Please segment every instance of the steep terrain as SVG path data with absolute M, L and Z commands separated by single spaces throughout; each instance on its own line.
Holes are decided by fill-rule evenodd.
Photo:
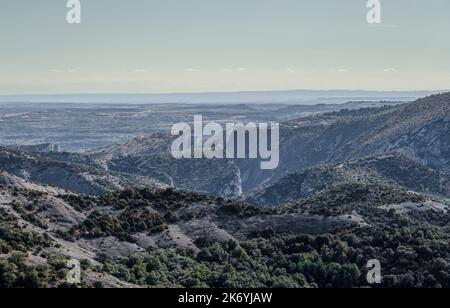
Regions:
M 448 133 L 450 126 L 450 92 L 421 99 L 414 102 L 400 105 L 387 102 L 385 107 L 354 109 L 355 103 L 349 103 L 349 108 L 341 111 L 304 117 L 281 123 L 280 164 L 276 170 L 261 170 L 259 160 L 218 160 L 194 159 L 176 160 L 171 157 L 170 146 L 173 139 L 166 133 L 136 138 L 124 143 L 110 146 L 101 150 L 87 154 L 78 154 L 62 153 L 48 151 L 30 154 L 30 147 L 26 148 L 29 155 L 76 165 L 85 165 L 101 173 L 117 176 L 114 172 L 136 175 L 147 180 L 152 179 L 178 189 L 203 193 L 224 197 L 236 197 L 264 186 L 270 185 L 290 174 L 302 172 L 309 168 L 329 164 L 336 164 L 369 156 L 379 156 L 389 153 L 398 153 L 422 165 L 450 173 L 450 137 Z M 126 186 L 120 184 L 120 180 L 108 179 L 109 182 L 119 182 L 116 186 Z M 15 174 L 20 175 L 12 169 L 7 170 Z M 60 185 L 51 180 L 49 184 Z
M 385 281 L 385 286 L 414 286 L 418 284 L 448 286 L 448 239 L 449 212 L 446 205 L 437 202 L 430 196 L 389 186 L 347 184 L 337 185 L 305 198 L 296 199 L 275 210 L 255 208 L 240 202 L 172 190 L 131 189 L 98 197 L 83 196 L 59 189 L 33 183 L 3 172 L 0 176 L 0 273 L 0 286 L 66 286 L 67 262 L 70 258 L 82 261 L 82 286 L 100 287 L 171 286 L 194 287 L 286 287 L 367 286 L 362 278 L 366 259 L 377 258 L 383 261 L 385 273 L 393 278 Z M 319 274 L 310 267 L 322 268 L 325 276 Z M 397 252 L 385 253 L 397 245 Z M 433 279 L 424 280 L 424 275 L 433 275 Z M 334 275 L 343 276 L 335 281 Z
M 201 237 L 214 241 L 223 241 L 233 239 L 245 239 L 251 234 L 270 227 L 283 232 L 306 233 L 327 233 L 343 226 L 364 223 L 359 217 L 348 217 L 344 216 L 328 217 L 308 213 L 286 214 L 277 211 L 259 209 L 241 202 L 186 192 L 178 192 L 171 189 L 128 189 L 97 197 L 80 195 L 66 190 L 34 183 L 2 171 L 0 175 L 1 206 L 27 222 L 42 233 L 68 240 L 73 241 L 92 252 L 107 252 L 111 255 L 121 255 L 151 248 L 178 246 L 195 248 L 194 242 Z
M 44 154 L 32 154 L 23 152 L 10 148 L 0 147 L 0 162 L 1 170 L 5 171 L 25 179 L 40 183 L 51 185 L 83 194 L 90 195 L 97 195 L 130 187 L 163 187 L 167 186 L 156 181 L 148 178 L 130 174 L 117 172 L 111 172 L 92 164 L 84 164 L 54 160 L 41 156 Z
M 254 234 L 269 228 L 281 232 L 319 234 L 327 233 L 348 226 L 357 226 L 363 223 L 362 218 L 342 215 L 333 217 L 304 213 L 283 213 L 251 207 L 243 203 L 189 193 L 183 193 L 170 190 L 139 190 L 132 189 L 98 197 L 81 196 L 58 188 L 36 184 L 2 171 L 0 175 L 0 245 L 1 249 L 0 262 L 5 258 L 15 264 L 36 271 L 37 275 L 45 275 L 50 273 L 54 276 L 48 286 L 64 284 L 64 277 L 54 272 L 65 268 L 62 264 L 70 259 L 84 260 L 86 265 L 84 282 L 100 282 L 105 286 L 128 286 L 127 281 L 120 281 L 106 274 L 100 275 L 102 271 L 97 267 L 102 256 L 113 257 L 129 256 L 149 250 L 161 248 L 179 248 L 199 251 L 199 241 L 218 242 L 245 240 Z M 10 259 L 17 254 L 22 255 L 17 264 Z
M 280 155 L 280 165 L 278 169 L 271 171 L 259 170 L 257 161 L 243 160 L 237 161 L 242 177 L 243 191 L 249 191 L 267 182 L 276 180 L 290 173 L 302 171 L 308 168 L 324 164 L 343 162 L 360 158 L 368 155 L 374 156 L 392 152 L 400 153 L 409 158 L 424 165 L 444 171 L 450 171 L 450 136 L 448 132 L 450 128 L 450 92 L 420 99 L 412 103 L 395 106 L 354 110 L 348 110 L 302 118 L 284 123 L 281 128 Z
M 173 138 L 164 134 L 155 134 L 155 135 L 133 139 L 126 143 L 109 147 L 94 155 L 97 160 L 104 160 L 108 170 L 114 171 L 125 172 L 156 179 L 161 182 L 175 187 L 182 190 L 191 191 L 225 197 L 238 197 L 242 192 L 240 174 L 239 170 L 233 161 L 226 160 L 190 159 L 177 160 L 171 157 L 170 149 Z
M 331 188 L 343 185 L 387 186 L 413 191 L 420 193 L 450 198 L 450 175 L 424 166 L 397 153 L 373 157 L 369 157 L 343 163 L 311 168 L 302 172 L 290 174 L 271 184 L 262 187 L 245 195 L 246 200 L 255 205 L 271 207 L 279 206 L 288 201 L 307 197 Z
M 259 160 L 210 161 L 194 160 L 176 161 L 171 158 L 169 153 L 171 138 L 163 134 L 141 138 L 105 150 L 99 155 L 108 161 L 108 166 L 113 170 L 125 171 L 156 178 L 181 189 L 191 190 L 229 197 L 237 196 L 242 192 L 247 192 L 267 183 L 275 181 L 291 173 L 300 172 L 319 165 L 343 162 L 369 156 L 374 156 L 395 152 L 429 167 L 450 172 L 450 137 L 448 133 L 450 126 L 450 93 L 422 98 L 412 103 L 399 105 L 387 103 L 385 107 L 342 110 L 343 111 L 304 117 L 281 124 L 280 165 L 276 170 L 261 170 Z
M 367 260 L 378 259 L 383 264 L 383 280 L 380 287 L 450 287 L 450 219 L 449 136 L 450 94 L 431 96 L 409 104 L 339 112 L 307 117 L 286 122 L 282 126 L 281 162 L 278 170 L 260 171 L 259 162 L 248 160 L 173 160 L 168 150 L 172 139 L 163 133 L 139 138 L 89 154 L 59 153 L 51 145 L 0 148 L 0 287 L 47 287 L 66 286 L 67 260 L 76 259 L 82 262 L 82 286 L 99 287 L 343 287 L 369 287 L 365 275 Z
M 75 196 L 71 193 L 57 188 L 33 183 L 1 171 L 0 178 L 0 287 L 58 287 L 66 284 L 66 276 L 69 270 L 66 263 L 71 259 L 84 260 L 83 267 L 83 284 L 90 286 L 99 281 L 106 287 L 131 287 L 131 285 L 107 274 L 99 273 L 93 268 L 98 264 L 95 260 L 95 253 L 75 243 L 68 242 L 54 235 L 59 230 L 65 230 L 85 220 L 85 216 L 71 207 L 61 196 Z

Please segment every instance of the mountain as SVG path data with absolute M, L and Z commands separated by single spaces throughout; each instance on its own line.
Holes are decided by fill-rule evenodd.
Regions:
M 170 151 L 171 142 L 173 138 L 165 134 L 160 133 L 145 137 L 139 137 L 122 144 L 110 146 L 96 152 L 86 154 L 51 151 L 55 147 L 51 145 L 0 147 L 0 158 L 1 170 L 32 181 L 55 186 L 75 192 L 87 195 L 99 195 L 110 192 L 123 190 L 129 187 L 152 188 L 176 187 L 177 189 L 226 197 L 237 197 L 242 194 L 239 170 L 232 160 L 210 160 L 206 159 L 178 160 L 172 158 Z
M 331 188 L 344 185 L 363 185 L 372 186 L 383 185 L 430 195 L 440 196 L 444 198 L 450 198 L 450 175 L 424 166 L 397 153 L 393 153 L 375 157 L 369 157 L 343 163 L 310 168 L 302 172 L 290 174 L 273 183 L 267 185 L 250 192 L 244 196 L 248 202 L 261 206 L 274 207 L 279 206 L 289 201 L 307 197 Z
M 367 260 L 379 260 L 383 266 L 383 280 L 379 287 L 450 287 L 449 217 L 450 193 L 448 136 L 450 93 L 429 97 L 407 104 L 343 111 L 300 118 L 282 123 L 281 164 L 277 170 L 262 172 L 255 160 L 174 160 L 168 151 L 172 138 L 164 133 L 143 137 L 87 154 L 56 152 L 52 146 L 0 147 L 0 287 L 66 287 L 67 261 L 73 259 L 81 261 L 82 281 L 75 286 L 98 287 L 315 287 L 374 287 L 366 281 Z
M 64 285 L 64 276 L 58 275 L 69 259 L 82 260 L 86 266 L 83 271 L 83 283 L 88 286 L 98 283 L 108 287 L 132 287 L 128 281 L 109 275 L 106 269 L 99 271 L 103 256 L 111 257 L 126 257 L 152 250 L 173 248 L 199 251 L 205 242 L 223 242 L 245 240 L 269 227 L 282 232 L 321 234 L 330 232 L 342 227 L 361 224 L 360 218 L 344 216 L 327 217 L 305 213 L 287 214 L 255 208 L 240 202 L 188 193 L 177 192 L 171 189 L 131 189 L 98 197 L 78 195 L 55 187 L 45 186 L 28 181 L 5 172 L 1 172 L 0 177 L 0 271 L 0 286 L 10 285 L 49 286 L 57 286 Z M 22 278 L 13 279 L 15 276 L 2 276 L 6 272 Z M 7 261 L 3 261 L 3 253 L 8 257 Z M 49 277 L 42 283 L 41 277 Z M 36 276 L 28 276 L 28 272 Z
M 171 189 L 128 189 L 97 197 L 80 195 L 57 188 L 34 183 L 4 172 L 0 173 L 1 207 L 40 234 L 46 234 L 61 243 L 74 243 L 75 254 L 84 249 L 91 253 L 102 252 L 112 255 L 127 255 L 152 248 L 165 247 L 182 247 L 195 249 L 195 241 L 201 237 L 211 241 L 243 240 L 249 237 L 252 233 L 262 231 L 269 227 L 287 232 L 320 234 L 329 232 L 339 227 L 360 223 L 359 219 L 344 217 L 326 218 L 320 215 L 301 213 L 295 215 L 281 214 L 276 211 L 260 209 L 241 202 L 186 192 L 178 192 Z
M 161 133 L 146 137 L 133 139 L 123 144 L 112 146 L 102 150 L 94 155 L 97 160 L 104 161 L 109 171 L 113 171 L 130 173 L 155 179 L 168 185 L 173 186 L 181 190 L 191 191 L 225 197 L 236 197 L 242 194 L 239 170 L 233 161 L 227 160 L 191 159 L 181 160 L 177 160 L 173 158 L 170 151 L 171 143 L 175 138 Z
M 275 181 L 288 174 L 302 171 L 308 168 L 325 164 L 345 162 L 367 156 L 376 156 L 391 152 L 397 152 L 413 160 L 429 167 L 445 171 L 450 171 L 450 137 L 448 133 L 450 126 L 450 93 L 445 93 L 424 98 L 408 104 L 356 110 L 346 110 L 297 119 L 282 124 L 280 140 L 280 168 L 271 171 L 259 170 L 259 162 L 248 160 L 238 160 L 237 164 L 241 172 L 244 193 L 271 181 Z
M 397 152 L 415 161 L 433 168 L 448 168 L 449 135 L 445 133 L 449 126 L 450 93 L 428 97 L 408 104 L 387 104 L 381 107 L 373 108 L 353 109 L 355 103 L 349 103 L 349 109 L 341 111 L 299 118 L 281 124 L 280 167 L 272 171 L 261 170 L 257 160 L 174 160 L 170 154 L 170 145 L 173 138 L 164 134 L 157 134 L 152 136 L 137 138 L 123 144 L 109 147 L 96 154 L 97 160 L 104 160 L 109 170 L 132 173 L 156 179 L 162 182 L 180 189 L 226 197 L 236 197 L 271 182 L 278 180 L 289 173 L 300 172 L 308 168 L 325 164 L 343 162 L 370 155 L 380 155 L 391 152 Z
M 29 180 L 58 187 L 82 194 L 91 195 L 96 195 L 118 190 L 124 189 L 128 187 L 164 187 L 167 186 L 152 179 L 124 173 L 116 172 L 110 172 L 95 165 L 90 165 L 49 159 L 40 153 L 34 154 L 24 152 L 10 148 L 0 147 L 0 162 L 1 170 L 23 178 Z M 53 152 L 48 155 L 55 155 Z
M 260 169 L 259 161 L 255 160 L 174 160 L 170 154 L 171 137 L 162 133 L 147 137 L 137 138 L 125 143 L 107 148 L 97 154 L 98 160 L 105 160 L 109 170 L 134 173 L 143 176 L 154 178 L 180 189 L 201 192 L 226 197 L 235 197 L 276 181 L 291 173 L 301 172 L 309 168 L 326 164 L 335 164 L 370 156 L 378 156 L 393 152 L 398 153 L 416 162 L 432 168 L 449 171 L 450 147 L 449 132 L 450 93 L 427 97 L 408 104 L 387 104 L 382 107 L 354 109 L 354 103 L 349 103 L 349 109 L 340 111 L 300 118 L 281 123 L 280 164 L 277 169 L 269 171 Z
M 94 253 L 74 243 L 68 242 L 53 235 L 56 230 L 64 230 L 83 221 L 86 217 L 74 209 L 60 197 L 69 193 L 56 187 L 45 186 L 27 181 L 7 173 L 1 171 L 0 178 L 0 287 L 26 287 L 30 288 L 45 287 L 57 287 L 65 284 L 66 265 L 69 259 L 85 260 L 86 264 L 97 265 Z M 100 274 L 84 267 L 83 279 L 86 285 L 92 286 L 95 282 L 101 280 L 104 286 L 113 288 L 126 287 L 133 286 L 105 273 Z
M 67 260 L 72 259 L 80 260 L 82 265 L 82 280 L 79 286 L 94 287 L 180 286 L 185 287 L 284 287 L 369 286 L 360 277 L 366 261 L 372 257 L 383 261 L 386 278 L 383 286 L 448 285 L 445 277 L 450 269 L 447 264 L 450 259 L 448 251 L 448 211 L 446 206 L 432 200 L 426 195 L 406 191 L 390 186 L 359 185 L 346 183 L 285 205 L 277 210 L 255 208 L 241 202 L 168 189 L 130 189 L 97 197 L 79 195 L 56 188 L 33 183 L 3 172 L 0 177 L 0 287 L 56 287 L 67 286 L 65 279 Z M 425 280 L 426 275 L 434 275 L 432 280 Z M 422 234 L 419 238 L 407 234 Z M 410 278 L 412 268 L 418 268 Z M 336 281 L 335 277 L 346 277 Z
M 449 171 L 450 147 L 449 132 L 450 93 L 427 97 L 408 104 L 389 104 L 374 108 L 353 109 L 355 103 L 349 103 L 349 109 L 304 117 L 281 123 L 280 164 L 276 170 L 261 170 L 258 160 L 176 160 L 171 157 L 170 146 L 173 138 L 167 134 L 162 133 L 136 138 L 121 144 L 113 145 L 87 155 L 52 152 L 38 154 L 42 157 L 73 164 L 86 165 L 111 174 L 115 172 L 134 175 L 154 180 L 179 189 L 225 197 L 236 197 L 254 190 L 274 183 L 289 174 L 302 172 L 309 168 L 329 164 L 337 164 L 369 156 L 379 156 L 389 153 L 398 153 L 420 164 L 444 171 Z
M 157 182 L 183 190 L 224 197 L 238 197 L 261 187 L 273 184 L 289 174 L 302 172 L 309 168 L 329 164 L 338 164 L 369 156 L 379 156 L 389 153 L 398 153 L 416 162 L 431 168 L 449 172 L 450 146 L 449 132 L 450 93 L 427 97 L 408 104 L 392 104 L 374 108 L 353 109 L 355 105 L 348 103 L 351 109 L 299 118 L 281 123 L 280 164 L 276 170 L 261 170 L 258 160 L 209 160 L 205 159 L 176 160 L 171 157 L 170 148 L 173 137 L 163 133 L 133 139 L 121 144 L 113 145 L 88 154 L 79 154 L 49 151 L 49 146 L 18 148 L 17 153 L 23 153 L 22 157 L 34 157 L 30 160 L 38 167 L 39 175 L 28 170 L 14 166 L 15 157 L 10 162 L 12 166 L 5 165 L 5 170 L 20 176 L 33 175 L 30 179 L 87 194 L 98 194 L 128 187 L 131 182 L 142 183 L 141 187 L 155 185 L 148 182 Z M 75 180 L 60 181 L 75 174 Z M 56 163 L 50 168 L 43 168 L 50 165 L 46 160 Z M 84 174 L 93 174 L 88 180 Z M 59 177 L 56 181 L 52 171 Z

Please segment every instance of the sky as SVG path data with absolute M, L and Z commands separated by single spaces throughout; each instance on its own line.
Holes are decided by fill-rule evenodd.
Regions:
M 367 0 L 100 0 L 82 0 L 81 24 L 67 24 L 67 0 L 0 0 L 0 95 L 21 94 L 110 93 L 159 93 L 305 89 L 414 90 L 437 90 L 450 89 L 450 0 L 382 0 L 382 23 L 378 25 L 367 24 Z

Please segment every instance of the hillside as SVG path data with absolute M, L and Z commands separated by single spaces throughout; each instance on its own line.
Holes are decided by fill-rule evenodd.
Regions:
M 292 287 L 366 286 L 363 275 L 367 258 L 378 258 L 383 261 L 385 276 L 384 286 L 448 286 L 450 256 L 447 250 L 449 214 L 446 206 L 433 202 L 426 196 L 393 188 L 349 185 L 336 187 L 286 205 L 278 210 L 263 210 L 235 201 L 170 190 L 127 190 L 98 197 L 81 196 L 58 189 L 29 182 L 3 172 L 0 177 L 0 245 L 2 253 L 0 257 L 0 286 L 65 286 L 66 262 L 72 258 L 82 261 L 83 271 L 81 286 L 100 287 L 171 286 L 194 287 Z M 377 198 L 373 195 L 374 191 L 380 192 Z M 313 267 L 321 270 L 321 275 Z
M 288 175 L 272 184 L 264 186 L 244 195 L 245 199 L 250 203 L 261 206 L 274 207 L 279 206 L 288 201 L 307 197 L 331 188 L 344 185 L 389 186 L 397 188 L 446 198 L 450 198 L 450 175 L 438 171 L 422 165 L 397 153 L 375 157 L 369 157 L 339 164 L 311 168 L 301 172 Z
M 281 128 L 280 155 L 280 167 L 272 171 L 263 171 L 258 169 L 258 163 L 253 161 L 237 161 L 242 176 L 243 188 L 244 192 L 252 190 L 269 181 L 274 181 L 288 174 L 297 172 L 319 165 L 343 162 L 369 156 L 376 156 L 392 152 L 396 152 L 426 166 L 448 172 L 450 164 L 450 137 L 448 133 L 450 126 L 450 93 L 445 93 L 424 98 L 408 104 L 356 110 L 348 110 L 302 118 L 284 123 Z
M 326 233 L 335 229 L 339 226 L 351 225 L 359 221 L 341 217 L 326 219 L 319 215 L 288 215 L 280 214 L 275 211 L 259 209 L 238 201 L 229 200 L 185 192 L 178 192 L 171 189 L 162 190 L 142 189 L 130 189 L 97 197 L 80 195 L 53 187 L 33 183 L 4 172 L 0 176 L 1 206 L 45 233 L 71 241 L 83 243 L 87 248 L 106 249 L 98 239 L 109 238 L 107 245 L 116 244 L 132 251 L 136 251 L 159 247 L 178 246 L 195 248 L 194 242 L 201 236 L 213 241 L 223 241 L 233 239 L 244 239 L 254 232 L 263 230 L 268 226 L 288 232 Z M 116 251 L 111 247 L 110 254 L 121 254 L 120 249 Z
M 135 174 L 158 180 L 161 182 L 179 189 L 223 197 L 238 197 L 242 192 L 240 174 L 239 170 L 233 161 L 225 160 L 213 160 L 203 159 L 177 160 L 172 157 L 170 151 L 171 142 L 173 138 L 164 134 L 155 134 L 155 135 L 133 139 L 125 143 L 106 148 L 92 155 L 98 160 L 103 161 L 108 170 Z
M 111 287 L 131 286 L 128 281 L 120 281 L 101 270 L 101 257 L 126 257 L 149 250 L 174 248 L 200 251 L 202 241 L 222 243 L 245 240 L 254 234 L 266 230 L 267 226 L 284 232 L 321 234 L 330 232 L 340 227 L 356 225 L 360 223 L 357 219 L 340 216 L 327 218 L 323 216 L 304 213 L 292 215 L 254 208 L 239 202 L 198 195 L 193 193 L 182 193 L 171 190 L 128 190 L 99 197 L 91 197 L 78 195 L 56 188 L 33 183 L 4 172 L 0 175 L 0 245 L 1 249 L 0 260 L 7 268 L 0 267 L 0 271 L 10 272 L 14 266 L 18 266 L 17 275 L 32 272 L 34 277 L 24 277 L 25 281 L 17 280 L 8 280 L 11 286 L 24 284 L 33 279 L 35 286 L 64 286 L 65 260 L 73 258 L 83 261 L 85 265 L 84 283 L 88 285 L 95 282 Z M 0 278 L 0 287 L 7 283 Z
M 177 188 L 228 197 L 235 197 L 277 180 L 291 173 L 300 172 L 312 167 L 355 160 L 364 157 L 396 152 L 422 165 L 449 172 L 450 146 L 450 138 L 448 134 L 450 122 L 450 92 L 425 98 L 406 104 L 387 104 L 383 107 L 356 109 L 350 105 L 348 110 L 304 117 L 281 124 L 280 167 L 271 171 L 261 170 L 258 160 L 210 161 L 195 160 L 175 161 L 170 156 L 169 150 L 171 138 L 162 134 L 136 139 L 126 143 L 106 149 L 99 154 L 100 159 L 105 159 L 110 169 L 121 171 L 131 170 L 137 174 L 156 178 L 166 183 L 173 183 Z
M 11 148 L 0 147 L 0 165 L 2 170 L 27 180 L 45 184 L 52 185 L 75 192 L 88 195 L 97 195 L 124 189 L 128 187 L 166 187 L 167 185 L 162 184 L 155 180 L 131 174 L 116 172 L 111 172 L 93 164 L 84 164 L 55 160 L 42 156 L 43 154 L 34 154 L 22 152 Z

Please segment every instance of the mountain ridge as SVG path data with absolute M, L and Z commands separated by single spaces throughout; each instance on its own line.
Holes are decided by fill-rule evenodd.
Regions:
M 266 185 L 244 195 L 245 200 L 255 205 L 280 206 L 291 199 L 297 199 L 304 198 L 333 186 L 346 183 L 353 184 L 365 183 L 371 185 L 390 185 L 426 194 L 435 195 L 445 198 L 450 198 L 450 175 L 424 166 L 397 153 L 391 153 L 381 156 L 364 158 L 339 164 L 333 164 L 310 168 L 302 172 L 290 174 L 271 184 Z

